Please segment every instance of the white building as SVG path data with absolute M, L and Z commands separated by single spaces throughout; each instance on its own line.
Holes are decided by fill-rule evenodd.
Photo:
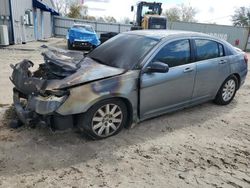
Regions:
M 59 15 L 55 10 L 55 6 L 52 0 L 0 0 L 0 25 L 6 25 L 8 30 L 8 36 L 10 44 L 16 44 L 25 43 L 31 41 L 45 39 L 51 37 L 53 34 L 53 15 Z

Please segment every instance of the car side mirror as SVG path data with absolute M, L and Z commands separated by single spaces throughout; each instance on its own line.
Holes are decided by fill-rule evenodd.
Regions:
M 157 61 L 152 63 L 147 67 L 146 68 L 144 72 L 149 73 L 157 72 L 160 73 L 165 73 L 169 71 L 169 67 L 168 64 L 167 64 L 160 62 Z

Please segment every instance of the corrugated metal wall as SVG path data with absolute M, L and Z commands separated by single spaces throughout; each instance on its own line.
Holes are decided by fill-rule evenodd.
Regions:
M 206 33 L 210 35 L 212 35 L 225 40 L 237 47 L 244 50 L 246 48 L 247 44 L 249 29 L 247 28 L 228 26 L 208 24 L 195 23 L 179 22 L 170 22 L 172 23 L 168 23 L 168 29 L 175 30 L 181 30 L 194 31 Z M 58 36 L 64 36 L 66 35 L 69 28 L 75 23 L 85 24 L 92 25 L 99 36 L 101 34 L 99 33 L 112 32 L 120 32 L 129 31 L 132 25 L 116 24 L 104 23 L 88 21 L 85 20 L 73 19 L 62 17 L 55 16 L 54 19 L 54 27 L 55 35 Z M 235 45 L 237 40 L 239 41 L 239 45 Z
M 246 50 L 247 48 L 247 51 L 250 51 L 250 37 L 249 35 L 248 42 Z
M 41 10 L 39 9 L 34 9 L 34 19 L 35 35 L 35 39 L 37 40 L 41 40 L 42 38 L 42 34 L 41 19 Z
M 8 25 L 10 42 L 17 44 L 23 43 L 36 40 L 48 38 L 52 36 L 52 21 L 51 14 L 48 12 L 44 12 L 39 9 L 34 9 L 32 4 L 32 0 L 0 0 L 0 16 L 10 16 L 10 6 L 9 2 L 11 2 L 12 13 L 13 29 L 14 39 L 12 36 L 12 29 L 11 20 L 8 20 L 4 19 L 4 20 L 0 19 L 0 25 L 5 24 L 3 25 Z M 32 10 L 34 16 L 33 21 L 34 19 L 34 24 L 33 26 L 27 25 L 25 25 L 22 18 L 27 10 Z M 50 0 L 41 0 L 42 2 L 47 4 L 48 6 L 52 7 L 52 1 Z
M 10 18 L 11 20 L 10 9 L 9 0 L 0 0 L 0 25 L 6 25 L 8 26 L 9 42 L 12 44 L 14 41 L 12 34 L 12 29 L 11 22 Z
M 13 21 L 14 26 L 14 30 L 15 44 L 20 43 L 32 41 L 35 39 L 34 32 L 34 26 L 30 26 L 24 25 L 23 21 L 22 20 L 22 16 L 24 16 L 26 10 L 31 10 L 33 9 L 32 2 L 31 0 L 22 0 L 22 2 L 19 1 L 21 0 L 11 0 L 12 5 Z
M 51 37 L 52 35 L 52 25 L 51 20 L 52 22 L 51 15 L 49 12 L 43 12 L 44 20 L 44 22 L 43 27 L 44 25 L 43 34 L 43 38 L 46 39 Z
M 193 31 L 200 32 L 215 36 L 222 39 L 227 41 L 233 45 L 241 49 L 245 49 L 246 47 L 246 43 L 248 40 L 249 28 L 237 27 L 221 25 L 209 24 L 194 23 L 184 22 L 173 22 L 168 24 L 168 28 L 170 29 L 179 30 Z M 239 42 L 237 46 L 237 41 Z
M 55 33 L 53 33 L 57 36 L 66 36 L 68 29 L 74 25 L 76 23 L 81 24 L 85 24 L 90 25 L 94 28 L 98 35 L 100 35 L 100 33 L 111 32 L 120 32 L 129 31 L 131 27 L 131 25 L 119 24 L 114 24 L 97 22 L 82 20 L 78 19 L 74 19 L 62 17 L 55 16 L 54 19 L 54 29 Z

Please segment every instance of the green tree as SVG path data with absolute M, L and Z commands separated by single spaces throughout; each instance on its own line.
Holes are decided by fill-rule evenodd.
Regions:
M 175 7 L 167 9 L 164 13 L 165 17 L 166 15 L 168 20 L 173 22 L 174 21 L 179 21 L 181 20 L 180 13 L 181 15 L 179 8 Z
M 250 6 L 249 8 L 245 7 L 241 7 L 237 9 L 236 8 L 234 15 L 232 17 L 232 21 L 234 26 L 241 26 L 250 27 Z
M 82 6 L 76 3 L 74 3 L 70 5 L 69 12 L 67 15 L 68 17 L 73 18 L 81 18 L 81 16 Z
M 55 7 L 58 12 L 62 14 L 63 8 L 65 6 L 64 1 L 56 0 L 54 0 Z
M 55 5 L 56 10 L 62 15 L 64 16 L 68 14 L 69 12 L 69 11 L 71 4 L 76 3 L 74 4 L 79 4 L 79 0 L 53 0 Z
M 110 23 L 116 23 L 117 22 L 115 18 L 112 16 L 105 16 L 104 18 L 105 22 Z
M 96 21 L 96 17 L 92 16 L 84 16 L 81 18 L 85 20 Z
M 130 19 L 127 17 L 125 17 L 121 19 L 120 23 L 125 24 L 130 24 Z
M 197 15 L 197 10 L 191 6 L 189 5 L 180 4 L 175 7 L 170 8 L 166 10 L 163 14 L 163 15 L 167 16 L 167 17 L 170 22 L 177 21 L 194 22 L 196 22 L 195 17 L 196 13 Z
M 96 21 L 101 22 L 105 22 L 104 18 L 102 17 L 98 17 L 97 16 Z
M 80 5 L 82 6 L 81 11 L 81 15 L 84 16 L 88 16 L 88 7 L 85 5 Z
M 197 15 L 197 10 L 189 5 L 185 6 L 187 5 L 182 4 L 180 5 L 181 13 L 181 20 L 187 22 L 196 22 L 195 17 L 196 13 Z

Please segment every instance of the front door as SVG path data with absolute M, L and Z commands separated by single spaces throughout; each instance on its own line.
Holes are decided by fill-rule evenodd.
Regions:
M 169 111 L 182 107 L 186 105 L 190 102 L 193 92 L 194 83 L 196 71 L 196 64 L 191 62 L 191 58 L 190 41 L 186 39 L 168 42 L 152 59 L 148 65 L 157 61 L 165 63 L 169 65 L 169 71 L 166 73 L 143 73 L 141 76 L 140 101 L 140 118 L 143 119 L 149 118 L 163 113 Z

